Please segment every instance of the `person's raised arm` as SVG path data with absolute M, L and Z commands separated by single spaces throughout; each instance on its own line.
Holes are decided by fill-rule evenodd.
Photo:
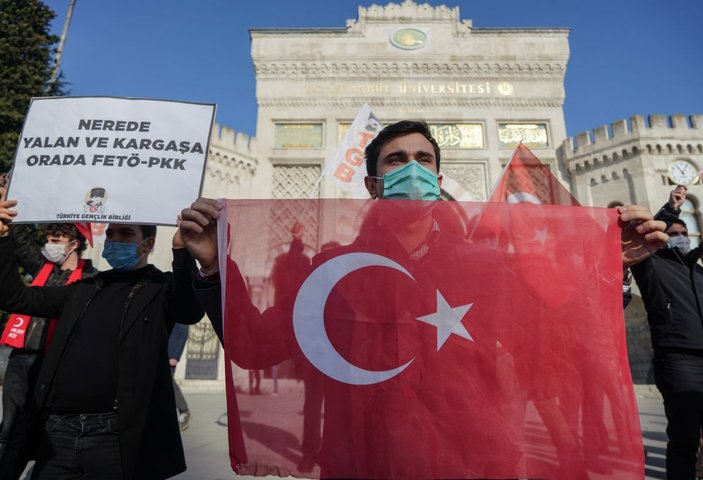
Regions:
M 214 199 L 199 198 L 188 208 L 182 210 L 178 227 L 181 240 L 190 253 L 200 264 L 201 268 L 193 284 L 194 289 L 201 304 L 205 310 L 220 341 L 224 345 L 222 318 L 221 298 L 216 224 L 222 208 L 222 203 Z
M 0 237 L 4 237 L 8 236 L 10 227 L 10 223 L 14 218 L 18 212 L 13 208 L 17 205 L 17 200 L 5 200 L 5 194 L 4 189 L 0 194 Z
M 172 241 L 173 263 L 172 261 L 173 281 L 173 287 L 169 295 L 167 317 L 175 323 L 188 324 L 194 324 L 201 320 L 204 316 L 204 312 L 193 290 L 192 285 L 197 271 L 197 267 L 194 259 L 186 249 L 179 230 L 177 230 L 173 237 Z
M 664 204 L 654 217 L 655 220 L 660 220 L 666 222 L 666 228 L 669 228 L 674 220 L 678 219 L 681 211 L 680 208 L 686 199 L 687 189 L 686 185 L 678 185 L 675 189 L 670 192 L 669 198 L 666 204 Z
M 216 224 L 224 206 L 216 199 L 199 198 L 192 205 L 181 212 L 180 232 L 187 249 L 200 262 L 201 268 L 193 284 L 196 295 L 208 316 L 216 333 L 234 361 L 242 368 L 267 368 L 293 356 L 294 337 L 292 330 L 291 305 L 276 305 L 262 313 L 252 302 L 244 279 L 236 264 L 232 261 L 227 272 L 227 281 L 232 293 L 227 299 L 228 311 L 228 323 L 225 329 L 223 324 L 222 295 L 220 282 Z
M 30 288 L 24 285 L 19 275 L 14 248 L 8 234 L 10 223 L 17 213 L 17 209 L 12 208 L 17 205 L 17 201 L 13 200 L 0 201 L 0 286 L 0 309 L 28 315 L 54 318 L 59 316 L 72 291 L 73 285 L 61 287 L 39 287 Z
M 181 212 L 181 222 L 179 226 L 180 233 L 185 246 L 193 257 L 200 263 L 202 276 L 211 276 L 219 271 L 217 236 L 217 221 L 224 205 L 219 200 L 200 197 L 192 205 Z
M 8 230 L 15 249 L 17 262 L 23 269 L 33 276 L 37 274 L 46 261 L 31 236 L 31 232 L 30 227 L 23 225 L 15 225 Z M 0 202 L 5 202 L 7 191 L 1 179 L 0 180 Z M 5 207 L 5 212 L 12 211 L 11 208 L 15 206 L 17 202 L 13 202 Z M 12 219 L 8 217 L 4 218 L 0 217 L 0 221 L 4 221 L 9 229 L 9 223 Z M 8 231 L 2 226 L 0 231 L 5 235 Z

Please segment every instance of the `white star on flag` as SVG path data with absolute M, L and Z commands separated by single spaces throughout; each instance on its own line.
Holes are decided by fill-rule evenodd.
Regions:
M 584 258 L 583 256 L 578 254 L 579 253 L 575 253 L 571 256 L 573 268 L 583 268 L 585 265 Z
M 535 236 L 534 234 L 533 240 L 540 243 L 543 248 L 549 239 L 549 235 L 547 229 L 539 229 L 535 231 Z
M 452 333 L 468 340 L 473 341 L 473 339 L 461 321 L 466 314 L 473 305 L 473 303 L 457 307 L 451 307 L 439 291 L 437 289 L 437 312 L 416 318 L 418 320 L 437 327 L 437 352 L 439 350 Z

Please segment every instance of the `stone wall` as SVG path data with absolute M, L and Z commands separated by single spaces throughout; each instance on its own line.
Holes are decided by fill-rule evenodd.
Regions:
M 671 184 L 668 180 L 668 166 L 673 160 L 682 159 L 692 162 L 699 171 L 703 170 L 703 115 L 673 115 L 669 117 L 662 115 L 650 115 L 646 118 L 638 115 L 596 128 L 566 139 L 559 148 L 558 154 L 570 174 L 572 191 L 583 204 L 606 207 L 614 201 L 623 204 L 634 203 L 646 206 L 655 212 L 667 199 Z M 700 181 L 691 187 L 690 193 L 703 199 L 698 192 L 702 193 Z
M 472 20 L 462 20 L 458 7 L 434 6 L 406 1 L 358 8 L 358 19 L 348 20 L 345 28 L 285 29 L 251 29 L 252 54 L 257 80 L 257 98 L 259 106 L 257 133 L 261 156 L 260 173 L 264 183 L 272 181 L 274 169 L 282 165 L 297 165 L 319 168 L 336 149 L 344 124 L 350 123 L 364 103 L 368 103 L 376 115 L 386 124 L 405 119 L 423 119 L 431 123 L 447 125 L 476 125 L 480 133 L 470 147 L 445 147 L 441 153 L 448 198 L 483 200 L 512 154 L 515 145 L 501 143 L 499 130 L 504 123 L 545 125 L 547 141 L 535 147 L 535 153 L 551 167 L 559 178 L 566 181 L 565 168 L 558 164 L 554 149 L 566 136 L 563 116 L 564 78 L 569 54 L 568 29 L 550 28 L 483 29 L 474 27 Z M 283 148 L 275 143 L 276 124 L 302 124 L 307 122 L 322 125 L 320 142 L 308 148 Z M 329 197 L 344 196 L 333 182 L 322 180 L 319 195 Z

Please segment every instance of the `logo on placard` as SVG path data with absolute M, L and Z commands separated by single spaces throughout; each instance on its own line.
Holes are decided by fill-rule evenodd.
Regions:
M 85 197 L 85 201 L 84 212 L 94 214 L 98 213 L 100 214 L 104 213 L 104 205 L 107 200 L 106 188 L 94 187 L 87 193 Z
M 398 48 L 408 50 L 412 50 L 421 48 L 426 45 L 427 34 L 419 29 L 411 28 L 401 28 L 391 34 L 390 40 L 393 45 Z
M 365 128 L 365 130 L 376 133 L 382 129 L 383 125 L 379 119 L 372 113 L 370 113 Z

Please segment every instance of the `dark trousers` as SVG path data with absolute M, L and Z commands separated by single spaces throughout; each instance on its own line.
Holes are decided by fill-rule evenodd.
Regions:
M 13 349 L 10 354 L 5 374 L 2 397 L 3 414 L 0 435 L 0 479 L 15 480 L 19 478 L 31 456 L 28 448 L 31 442 L 28 438 L 30 430 L 30 407 L 32 403 L 34 388 L 41 365 L 43 357 L 42 353 Z
M 189 411 L 189 408 L 186 400 L 181 390 L 174 377 L 175 373 L 175 367 L 171 366 L 172 383 L 173 387 L 176 405 L 178 412 L 181 413 Z
M 304 405 L 303 409 L 304 419 L 304 424 L 301 449 L 302 448 L 303 459 L 315 459 L 321 447 L 321 426 L 322 408 L 324 397 L 324 377 L 313 366 L 306 363 L 304 366 Z
M 32 480 L 66 480 L 70 479 L 121 480 L 122 472 L 120 455 L 118 413 L 105 413 L 86 415 L 50 415 L 45 424 L 45 430 L 40 442 L 37 460 L 33 471 Z
M 668 421 L 667 430 L 668 438 L 666 460 L 667 478 L 679 480 L 695 479 L 695 468 L 701 429 L 703 425 L 703 351 L 697 351 L 677 349 L 657 348 L 654 353 L 654 371 L 656 384 L 663 397 L 666 416 Z
M 260 394 L 261 370 L 254 370 L 249 370 L 249 394 Z

